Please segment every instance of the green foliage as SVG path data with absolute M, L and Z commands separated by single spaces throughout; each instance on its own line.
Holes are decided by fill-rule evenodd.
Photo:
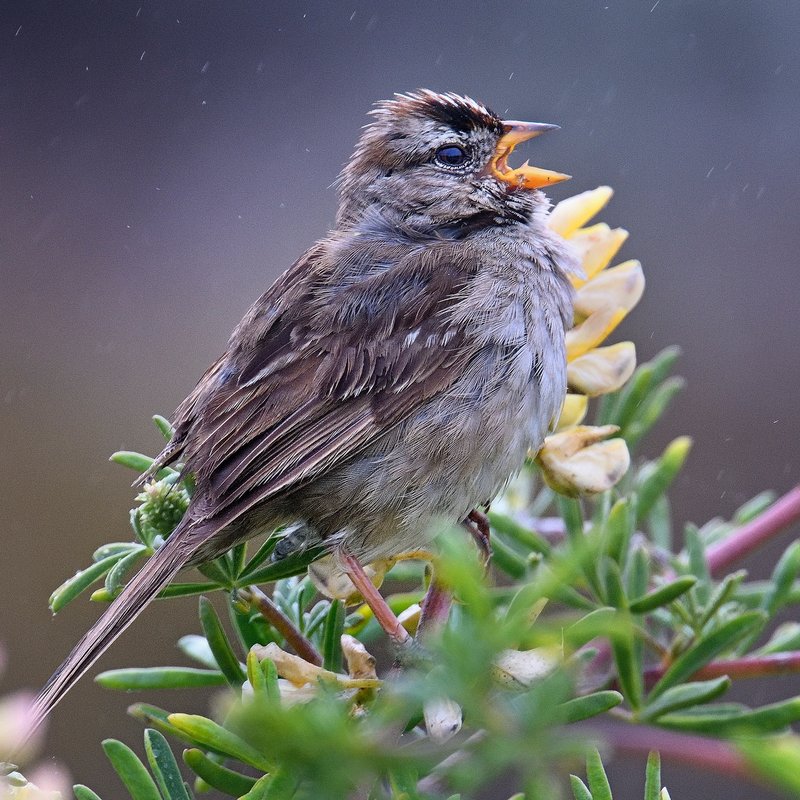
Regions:
M 282 531 L 232 550 L 199 570 L 205 580 L 172 584 L 161 598 L 200 594 L 198 632 L 179 639 L 179 648 L 196 666 L 130 668 L 102 673 L 96 680 L 106 688 L 129 691 L 215 686 L 223 692 L 210 715 L 175 713 L 140 702 L 129 711 L 146 726 L 144 761 L 118 741 L 104 743 L 107 754 L 133 800 L 188 800 L 192 795 L 181 776 L 192 775 L 196 794 L 210 789 L 237 798 L 348 798 L 427 800 L 474 797 L 500 775 L 515 775 L 522 793 L 514 798 L 565 798 L 570 786 L 575 800 L 613 800 L 602 760 L 587 738 L 639 726 L 643 756 L 653 731 L 714 737 L 738 765 L 800 799 L 795 762 L 800 746 L 787 728 L 800 719 L 800 697 L 755 708 L 720 701 L 732 683 L 776 654 L 800 658 L 800 624 L 788 623 L 764 636 L 779 611 L 800 601 L 800 544 L 789 546 L 768 581 L 748 581 L 745 571 L 714 577 L 708 553 L 768 509 L 773 497 L 765 493 L 744 504 L 730 521 L 715 519 L 701 527 L 686 526 L 679 548 L 667 494 L 689 454 L 691 441 L 680 436 L 652 461 L 639 457 L 615 489 L 591 499 L 565 499 L 540 486 L 532 464 L 490 513 L 494 556 L 489 577 L 461 530 L 441 532 L 434 577 L 456 598 L 447 622 L 398 657 L 382 656 L 377 680 L 367 654 L 353 656 L 360 645 L 371 646 L 380 633 L 368 608 L 322 599 L 305 572 L 322 551 L 312 547 L 275 562 L 270 558 Z M 177 523 L 193 487 L 179 469 L 163 471 L 138 497 L 130 518 L 134 541 L 104 545 L 95 552 L 92 563 L 53 592 L 51 606 L 55 612 L 97 583 L 92 600 L 112 600 L 135 565 L 155 552 Z M 595 422 L 617 424 L 633 454 L 683 384 L 670 374 L 679 353 L 672 348 L 639 368 L 624 388 L 602 400 Z M 390 606 L 412 625 L 431 576 L 416 561 L 398 561 L 382 588 Z M 664 800 L 658 752 L 647 758 L 644 800 Z M 316 664 L 291 661 L 291 630 L 319 654 Z M 112 460 L 143 473 L 153 460 L 137 453 L 116 453 Z M 266 613 L 255 586 L 266 594 L 277 613 Z M 586 780 L 567 774 L 585 758 Z M 180 769 L 167 742 L 184 747 Z M 97 797 L 82 785 L 74 789 L 79 800 Z M 168 439 L 170 423 L 157 416 L 156 425 Z M 438 733 L 436 715 L 451 715 Z M 213 606 L 207 595 L 222 593 Z M 602 717 L 603 729 L 590 726 Z

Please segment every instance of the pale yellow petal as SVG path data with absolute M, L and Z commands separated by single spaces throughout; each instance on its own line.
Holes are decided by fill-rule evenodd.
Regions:
M 398 616 L 398 620 L 403 627 L 413 636 L 416 632 L 421 615 L 421 607 L 418 603 L 414 603 L 402 611 Z
M 347 667 L 348 673 L 351 678 L 358 679 L 368 678 L 373 679 L 377 679 L 375 657 L 370 654 L 362 643 L 354 637 L 347 634 L 343 634 L 340 641 L 342 650 Z
M 588 406 L 588 398 L 582 394 L 567 393 L 558 421 L 555 427 L 556 432 L 560 431 L 578 424 L 583 420 L 587 412 Z
M 259 660 L 270 659 L 274 664 L 279 677 L 286 679 L 296 686 L 300 686 L 310 683 L 315 683 L 320 680 L 334 682 L 338 682 L 339 678 L 336 674 L 321 667 L 314 665 L 295 655 L 285 651 L 273 642 L 264 645 L 253 645 L 251 649 Z
M 579 230 L 571 237 L 570 242 L 580 259 L 581 266 L 585 277 L 575 275 L 570 278 L 574 286 L 579 287 L 599 273 L 610 263 L 628 237 L 628 232 L 621 228 L 611 229 L 606 223 L 599 223 L 590 227 Z
M 613 194 L 613 188 L 606 186 L 600 186 L 595 189 L 587 191 L 564 200 L 558 203 L 551 212 L 548 219 L 548 224 L 550 228 L 564 237 L 568 237 L 592 218 L 607 204 Z
M 606 439 L 618 431 L 617 426 L 609 425 L 600 427 L 579 426 L 547 438 L 537 457 L 542 474 L 548 485 L 559 493 L 571 496 L 596 494 L 610 489 L 622 478 L 631 463 L 626 443 L 622 438 Z
M 620 388 L 630 377 L 636 367 L 636 350 L 633 342 L 622 342 L 611 346 L 595 348 L 568 363 L 568 386 L 573 390 L 592 397 L 610 393 Z
M 551 652 L 542 648 L 537 648 L 532 650 L 522 651 L 509 649 L 501 651 L 496 658 L 492 668 L 492 674 L 495 679 L 508 686 L 522 688 L 526 688 L 535 682 L 547 676 L 557 664 L 557 660 Z
M 338 562 L 333 556 L 326 556 L 319 559 L 309 566 L 308 575 L 319 592 L 330 599 L 341 599 L 347 602 L 358 602 L 360 596 L 352 582 Z M 377 588 L 381 586 L 386 573 L 396 562 L 392 559 L 383 559 L 364 566 L 366 574 Z
M 636 260 L 629 260 L 612 268 L 605 270 L 577 290 L 575 298 L 575 311 L 577 316 L 586 317 L 603 308 L 622 308 L 629 311 L 637 304 L 645 288 L 645 279 L 640 262 Z
M 608 337 L 624 318 L 627 312 L 624 308 L 603 308 L 591 314 L 583 321 L 566 333 L 566 344 L 567 360 L 571 361 L 595 347 Z

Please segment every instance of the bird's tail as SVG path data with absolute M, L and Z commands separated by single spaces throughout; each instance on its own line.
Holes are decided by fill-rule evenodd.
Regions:
M 31 708 L 28 729 L 30 735 L 40 726 L 54 707 L 102 654 L 131 623 L 190 559 L 200 545 L 219 529 L 219 525 L 187 521 L 179 526 L 126 586 L 120 594 L 75 646 L 42 690 Z

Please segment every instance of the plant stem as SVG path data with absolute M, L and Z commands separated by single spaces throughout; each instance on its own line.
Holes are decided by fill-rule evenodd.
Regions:
M 323 666 L 323 658 L 311 642 L 275 604 L 271 599 L 256 586 L 250 586 L 247 590 L 253 603 L 264 617 L 286 640 L 289 645 L 294 649 L 295 653 L 306 661 L 317 666 Z
M 712 661 L 692 675 L 692 679 L 706 680 L 726 675 L 733 679 L 741 679 L 762 677 L 771 675 L 800 673 L 800 651 L 792 651 L 724 660 Z M 662 677 L 666 669 L 660 665 L 645 670 L 644 676 L 646 685 L 651 686 Z
M 741 754 L 730 744 L 701 736 L 682 734 L 649 726 L 595 723 L 584 728 L 596 733 L 610 745 L 616 753 L 642 755 L 646 756 L 651 750 L 657 750 L 663 758 L 729 775 L 746 778 L 753 780 L 755 777 Z
M 709 570 L 714 577 L 719 576 L 733 563 L 756 549 L 796 521 L 800 519 L 800 485 L 790 490 L 755 519 L 744 525 L 724 540 L 709 547 L 706 556 Z

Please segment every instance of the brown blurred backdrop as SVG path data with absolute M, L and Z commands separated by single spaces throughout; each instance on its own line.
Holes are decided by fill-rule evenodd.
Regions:
M 160 443 L 147 417 L 154 412 L 169 414 L 224 345 L 229 332 L 255 297 L 332 222 L 336 198 L 330 186 L 353 145 L 371 102 L 418 86 L 467 92 L 511 117 L 560 123 L 562 132 L 536 142 L 534 162 L 576 176 L 553 191 L 554 199 L 607 182 L 618 192 L 603 219 L 632 231 L 622 256 L 642 259 L 649 284 L 644 299 L 623 329 L 646 359 L 671 342 L 682 345 L 689 387 L 648 445 L 653 454 L 678 432 L 695 436 L 695 451 L 673 494 L 678 518 L 700 521 L 731 510 L 762 488 L 787 489 L 800 479 L 798 452 L 798 159 L 800 155 L 800 2 L 585 0 L 565 2 L 145 2 L 17 2 L 0 7 L 0 429 L 2 433 L 0 637 L 11 658 L 1 689 L 41 683 L 99 611 L 83 599 L 51 621 L 47 594 L 105 541 L 128 537 L 131 474 L 105 460 L 117 448 L 154 451 Z M 130 699 L 100 691 L 86 679 L 54 715 L 48 750 L 69 765 L 75 776 L 111 798 L 121 792 L 100 754 L 99 739 L 113 735 L 138 745 L 142 731 L 122 713 Z M 196 628 L 195 600 L 152 609 L 102 661 L 102 667 L 180 662 L 173 641 Z M 676 798 L 750 798 L 769 794 L 714 778 L 701 790 L 697 775 L 667 764 L 665 778 Z M 643 764 L 615 766 L 621 800 L 641 797 Z M 750 683 L 742 695 L 758 703 L 763 689 Z M 752 569 L 764 573 L 784 542 Z M 781 693 L 799 692 L 798 681 L 786 680 Z

